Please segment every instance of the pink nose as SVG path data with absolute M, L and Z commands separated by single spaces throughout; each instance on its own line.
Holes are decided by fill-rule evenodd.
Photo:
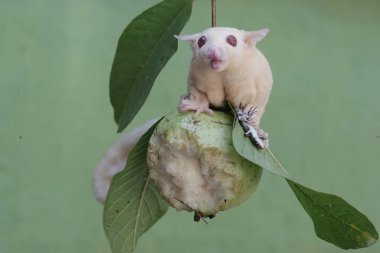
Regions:
M 210 60 L 217 60 L 221 57 L 221 53 L 219 48 L 210 48 L 209 52 L 208 57 Z

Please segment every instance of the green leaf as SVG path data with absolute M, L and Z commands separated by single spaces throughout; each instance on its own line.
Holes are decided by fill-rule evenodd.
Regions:
M 303 207 L 306 210 L 313 222 L 315 231 L 318 237 L 339 247 L 345 249 L 356 249 L 370 246 L 378 240 L 378 234 L 375 228 L 368 218 L 340 197 L 330 194 L 323 193 L 312 190 L 291 180 L 287 180 L 288 183 Z
M 255 147 L 249 138 L 245 136 L 243 128 L 237 123 L 233 130 L 233 143 L 236 150 L 240 155 L 253 163 L 258 165 L 272 172 L 285 178 L 301 204 L 311 218 L 314 224 L 315 231 L 318 237 L 339 247 L 345 249 L 353 249 L 367 247 L 375 243 L 378 239 L 378 235 L 376 229 L 367 217 L 341 198 L 337 196 L 312 190 L 290 179 L 286 171 L 268 148 L 260 150 Z
M 285 170 L 273 155 L 269 149 L 258 149 L 254 146 L 249 138 L 245 136 L 245 132 L 238 122 L 234 127 L 232 132 L 233 144 L 238 154 L 255 164 L 259 165 L 259 166 L 285 178 L 289 178 L 288 172 Z
M 134 251 L 138 238 L 154 224 L 159 219 L 164 215 L 168 208 L 168 204 L 162 199 L 158 191 L 150 178 L 147 163 L 147 151 L 150 137 L 158 123 L 158 122 L 146 132 L 132 150 L 129 156 L 126 168 L 121 172 L 115 175 L 112 181 L 107 197 L 104 208 L 103 221 L 105 232 L 109 240 L 113 253 L 129 253 Z
M 179 34 L 190 17 L 192 8 L 192 0 L 166 0 L 148 9 L 131 21 L 120 37 L 117 48 L 112 67 L 110 79 L 110 95 L 111 103 L 114 109 L 114 116 L 115 120 L 118 125 L 118 132 L 120 132 L 128 126 L 145 101 L 157 76 L 168 61 L 177 50 L 178 44 L 173 35 Z

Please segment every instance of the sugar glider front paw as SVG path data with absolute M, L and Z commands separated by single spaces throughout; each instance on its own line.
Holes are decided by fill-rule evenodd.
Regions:
M 199 101 L 193 100 L 189 98 L 186 96 L 181 96 L 180 102 L 178 106 L 179 113 L 180 112 L 191 111 L 195 111 L 195 116 L 197 116 L 201 113 L 203 112 L 208 114 L 212 116 L 213 112 L 209 107 L 208 103 L 203 103 Z
M 261 149 L 270 147 L 269 146 L 269 139 L 268 141 L 269 136 L 268 133 L 264 132 L 259 126 L 259 118 L 255 115 L 256 111 L 257 108 L 253 108 L 253 107 L 248 110 L 243 110 L 240 105 L 239 107 L 235 109 L 238 119 L 246 124 L 246 127 L 248 127 L 248 131 L 244 134 L 249 137 L 254 141 L 256 146 Z
M 264 147 L 267 148 L 269 147 L 269 134 L 265 132 L 264 131 L 263 129 L 259 128 L 257 129 L 257 133 L 259 137 L 262 141 L 264 143 Z
M 257 116 L 258 115 L 253 114 L 251 115 L 250 115 L 247 123 L 252 126 L 256 126 L 254 127 L 258 126 L 259 120 Z
M 262 139 L 267 140 L 265 139 L 269 139 L 269 134 L 264 131 L 263 129 L 259 128 L 257 130 L 258 136 Z

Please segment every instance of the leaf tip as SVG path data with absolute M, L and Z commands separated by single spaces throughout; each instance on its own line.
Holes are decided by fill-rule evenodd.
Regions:
M 376 233 L 372 235 L 368 232 L 364 232 L 363 231 L 362 236 L 366 241 L 367 245 L 365 246 L 369 247 L 376 243 L 378 239 L 378 235 L 377 231 L 374 232 Z

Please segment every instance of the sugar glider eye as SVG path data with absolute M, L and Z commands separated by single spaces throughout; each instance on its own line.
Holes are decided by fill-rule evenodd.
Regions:
M 198 41 L 198 47 L 200 48 L 206 44 L 207 40 L 205 36 L 203 36 L 199 38 Z
M 234 47 L 236 47 L 237 43 L 237 40 L 235 36 L 231 35 L 229 35 L 226 39 L 227 43 Z

